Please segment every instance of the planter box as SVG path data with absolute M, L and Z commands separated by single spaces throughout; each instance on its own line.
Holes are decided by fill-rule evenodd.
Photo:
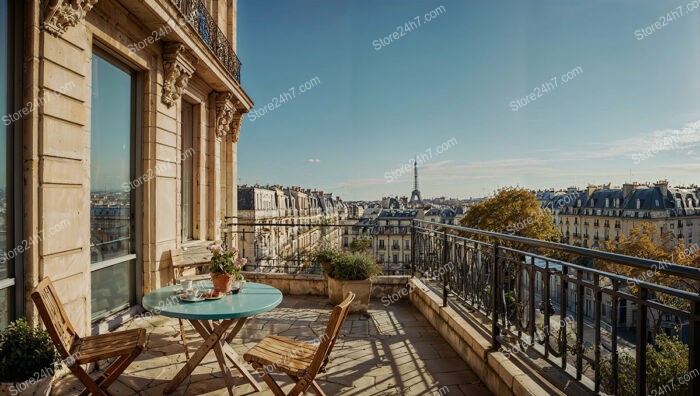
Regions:
M 365 313 L 368 311 L 372 285 L 371 280 L 349 281 L 341 281 L 328 277 L 328 285 L 329 297 L 331 304 L 336 305 L 342 302 L 346 294 L 350 291 L 356 294 L 355 300 L 353 302 L 350 307 L 350 313 Z
M 35 378 L 31 378 L 25 381 L 20 382 L 16 384 L 12 383 L 0 383 L 0 395 L 4 396 L 7 395 L 38 396 L 48 396 L 51 390 L 54 378 L 52 374 L 51 376 L 47 376 L 37 381 Z

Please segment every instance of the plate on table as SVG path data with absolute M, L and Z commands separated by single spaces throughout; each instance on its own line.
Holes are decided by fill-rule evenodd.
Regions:
M 207 300 L 216 300 L 221 299 L 224 295 L 224 293 L 218 292 L 207 292 L 203 294 L 203 297 Z
M 202 296 L 198 297 L 190 297 L 183 293 L 178 295 L 179 299 L 186 302 L 200 302 L 205 300 L 206 299 Z

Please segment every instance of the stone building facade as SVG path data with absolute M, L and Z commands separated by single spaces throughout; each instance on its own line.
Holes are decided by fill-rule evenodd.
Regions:
M 189 244 L 202 244 L 221 239 L 221 219 L 236 214 L 236 149 L 242 118 L 254 105 L 240 84 L 240 63 L 235 53 L 236 31 L 236 0 L 210 0 L 186 2 L 167 0 L 32 0 L 22 1 L 0 0 L 0 22 L 3 64 L 0 106 L 9 116 L 3 127 L 4 154 L 3 219 L 3 261 L 0 273 L 0 321 L 25 316 L 36 323 L 38 317 L 28 295 L 41 278 L 50 276 L 78 333 L 88 334 L 109 317 L 134 314 L 143 294 L 170 282 L 169 250 Z
M 282 268 L 286 271 L 294 271 L 296 267 L 308 264 L 308 253 L 322 245 L 336 248 L 340 247 L 341 227 L 337 226 L 348 218 L 348 207 L 340 198 L 324 192 L 296 187 L 268 186 L 238 186 L 238 205 L 237 230 L 234 234 L 241 252 L 248 260 L 248 270 L 255 271 L 275 272 Z
M 657 238 L 663 233 L 669 232 L 673 237 L 673 242 L 677 243 L 682 240 L 687 247 L 700 242 L 700 190 L 696 188 L 674 188 L 669 186 L 667 180 L 648 185 L 642 185 L 635 183 L 626 183 L 622 187 L 600 186 L 589 186 L 584 192 L 571 189 L 551 195 L 541 201 L 543 208 L 547 209 L 547 215 L 554 217 L 555 223 L 562 233 L 563 241 L 569 244 L 586 247 L 599 247 L 607 240 L 618 240 L 621 235 L 629 236 L 633 227 L 645 222 L 656 226 L 658 233 Z

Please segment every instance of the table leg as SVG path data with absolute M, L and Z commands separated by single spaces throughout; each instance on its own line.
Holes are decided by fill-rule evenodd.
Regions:
M 232 341 L 242 328 L 248 318 L 244 317 L 239 319 L 226 338 L 225 342 L 221 341 L 222 350 L 225 355 L 231 362 L 241 373 L 248 382 L 253 386 L 256 391 L 263 391 L 259 383 L 247 369 L 246 364 L 228 343 Z
M 213 347 L 216 357 L 225 380 L 228 392 L 230 396 L 234 396 L 234 380 L 230 369 L 226 361 L 221 345 L 223 342 L 222 338 L 218 340 Z M 206 334 L 207 330 L 210 334 L 213 330 L 213 325 L 206 321 L 202 321 L 203 326 L 202 331 Z
M 197 350 L 190 360 L 187 361 L 185 365 L 168 384 L 164 391 L 167 394 L 172 393 L 192 372 L 203 359 L 209 351 L 213 349 L 215 345 L 217 345 L 233 322 L 232 318 L 223 321 L 211 332 L 207 331 L 201 321 L 192 320 L 190 321 L 204 339 L 206 341 Z

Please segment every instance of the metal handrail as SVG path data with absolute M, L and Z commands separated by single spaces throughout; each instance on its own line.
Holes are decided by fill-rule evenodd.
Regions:
M 604 320 L 610 317 L 610 355 L 612 371 L 611 377 L 613 393 L 619 395 L 618 372 L 618 329 L 625 320 L 618 315 L 624 300 L 636 305 L 637 317 L 633 324 L 636 368 L 636 395 L 647 393 L 646 344 L 654 338 L 651 326 L 659 332 L 664 325 L 663 314 L 672 316 L 675 330 L 689 346 L 688 363 L 690 373 L 700 367 L 700 294 L 628 277 L 542 255 L 541 249 L 624 265 L 643 270 L 650 270 L 695 281 L 700 280 L 700 269 L 667 263 L 660 267 L 657 261 L 546 241 L 456 226 L 413 220 L 413 274 L 418 276 L 427 271 L 443 275 L 435 281 L 442 289 L 443 306 L 447 306 L 450 296 L 489 317 L 492 350 L 512 350 L 513 345 L 520 346 L 528 335 L 530 340 L 536 339 L 536 324 L 549 329 L 553 315 L 552 299 L 560 303 L 559 310 L 562 327 L 554 334 L 545 333 L 541 343 L 543 347 L 535 347 L 534 341 L 527 348 L 536 348 L 547 359 L 560 358 L 561 369 L 574 371 L 576 380 L 592 384 L 592 391 L 601 392 L 601 373 Z M 677 298 L 686 303 L 687 309 L 666 305 L 654 297 L 661 294 Z M 594 340 L 590 351 L 584 347 L 584 330 L 587 325 L 592 328 Z M 613 311 L 603 317 L 601 304 L 608 298 Z M 697 381 L 690 381 L 688 394 L 699 393 Z M 591 365 L 593 371 L 591 382 L 582 381 L 584 376 L 591 376 L 591 371 L 583 368 L 584 362 Z M 486 240 L 473 239 L 474 235 L 490 238 Z M 571 346 L 566 338 L 574 334 Z M 510 243 L 519 244 L 515 247 L 503 246 Z M 536 302 L 542 315 L 537 315 Z M 565 323 L 564 316 L 573 322 Z M 584 302 L 590 303 L 584 311 Z M 633 282 L 635 289 L 627 287 Z

